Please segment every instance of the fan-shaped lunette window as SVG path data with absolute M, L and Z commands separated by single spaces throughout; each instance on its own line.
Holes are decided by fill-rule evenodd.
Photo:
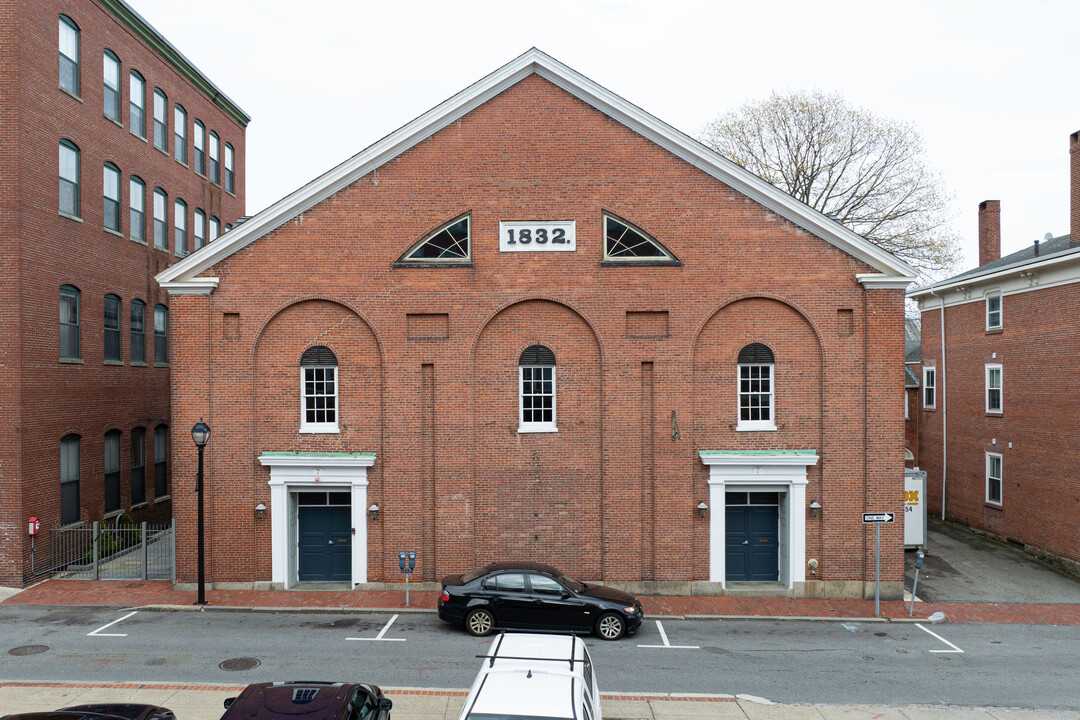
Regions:
M 614 262 L 639 262 L 670 264 L 680 264 L 676 257 L 660 243 L 639 228 L 610 214 L 603 214 L 605 235 L 604 260 Z
M 398 264 L 407 266 L 429 264 L 471 264 L 471 219 L 469 215 L 463 215 L 442 226 L 427 236 L 415 245 L 399 260 Z

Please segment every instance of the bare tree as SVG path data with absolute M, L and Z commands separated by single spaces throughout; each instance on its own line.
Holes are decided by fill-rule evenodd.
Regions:
M 742 167 L 844 225 L 928 275 L 935 276 L 954 268 L 959 256 L 957 236 L 949 228 L 949 200 L 938 177 L 925 164 L 922 140 L 914 126 L 878 117 L 865 110 L 850 107 L 839 94 L 830 95 L 818 91 L 773 94 L 766 100 L 749 103 L 718 118 L 706 126 L 697 139 Z

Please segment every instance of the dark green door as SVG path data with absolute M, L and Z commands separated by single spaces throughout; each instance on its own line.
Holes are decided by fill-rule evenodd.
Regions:
M 298 581 L 351 581 L 351 507 L 311 507 L 299 506 L 298 512 L 299 557 Z
M 763 505 L 749 505 L 747 501 L 767 501 L 778 496 L 774 493 L 728 493 L 728 504 L 726 508 L 726 581 L 778 581 L 779 575 L 778 509 L 777 504 Z M 742 499 L 740 505 L 731 503 Z

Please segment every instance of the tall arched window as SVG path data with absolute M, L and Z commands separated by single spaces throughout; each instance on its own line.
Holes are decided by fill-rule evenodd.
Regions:
M 59 15 L 59 84 L 62 89 L 78 97 L 80 89 L 79 54 L 80 30 L 74 21 L 65 15 Z
M 154 243 L 155 247 L 168 251 L 167 226 L 167 196 L 164 190 L 160 188 L 155 188 L 153 209 L 154 217 L 153 223 L 154 231 Z
M 78 147 L 69 140 L 60 140 L 59 145 L 59 212 L 74 217 L 80 217 L 80 152 Z
M 103 180 L 103 196 L 104 202 L 103 215 L 105 228 L 116 233 L 121 233 L 120 208 L 120 170 L 113 164 L 107 161 L 104 165 Z
M 739 393 L 739 417 L 736 430 L 776 430 L 774 407 L 774 358 L 771 349 L 760 343 L 753 343 L 743 348 L 738 355 Z
M 519 358 L 519 432 L 557 432 L 556 415 L 555 355 L 549 348 L 541 345 L 534 345 L 526 349 Z
M 220 142 L 219 137 L 216 132 L 210 130 L 209 137 L 209 177 L 212 182 L 220 184 Z
M 168 102 L 167 97 L 163 91 L 159 88 L 155 88 L 154 95 L 153 118 L 153 140 L 155 147 L 167 153 L 167 110 Z
M 235 193 L 234 155 L 234 150 L 230 143 L 225 143 L 224 150 L 225 186 L 226 191 L 230 193 Z
M 62 285 L 59 291 L 59 327 L 60 335 L 59 340 L 61 360 L 77 360 L 81 359 L 80 340 L 80 291 L 72 285 Z
M 177 256 L 184 257 L 190 252 L 188 247 L 187 236 L 187 204 L 181 199 L 176 199 L 174 203 L 174 251 Z
M 308 433 L 338 433 L 338 393 L 337 360 L 333 352 L 325 346 L 316 346 L 305 351 L 301 357 L 302 391 L 302 415 L 300 431 Z
M 133 300 L 131 304 L 130 327 L 130 360 L 132 364 L 146 364 L 145 339 L 145 303 L 140 300 Z
M 104 362 L 122 362 L 121 351 L 121 341 L 120 318 L 121 299 L 113 294 L 107 294 L 104 299 Z
M 80 436 L 75 434 L 65 436 L 61 441 L 60 456 L 60 472 L 61 524 L 71 524 L 79 521 L 81 516 L 80 481 L 81 474 L 80 467 Z
M 104 489 L 105 509 L 106 513 L 121 509 L 120 479 L 121 475 L 120 462 L 120 451 L 121 433 L 117 429 L 105 433 L 104 452 Z
M 146 448 L 146 429 L 138 426 L 131 431 L 131 502 L 133 506 L 146 502 L 145 482 Z
M 174 104 L 174 155 L 176 160 L 186 165 L 187 161 L 186 130 L 186 126 L 187 113 L 183 106 L 179 104 Z
M 117 123 L 121 123 L 120 60 L 112 51 L 106 49 L 103 53 L 103 109 L 104 115 Z
M 205 125 L 197 118 L 194 122 L 194 137 L 193 141 L 194 153 L 194 169 L 196 173 L 206 176 L 206 161 L 205 152 L 206 136 Z
M 154 432 L 154 496 L 155 502 L 169 495 L 168 482 L 168 425 L 157 425 Z
M 131 239 L 141 242 L 146 243 L 145 226 L 145 183 L 137 176 L 131 176 L 130 180 L 129 197 L 130 216 L 129 221 L 129 230 Z
M 155 306 L 154 313 L 154 361 L 156 365 L 163 365 L 168 364 L 168 346 L 167 342 L 168 322 L 168 311 L 165 306 L 160 304 Z
M 141 74 L 132 69 L 129 79 L 129 122 L 131 132 L 137 136 L 145 138 L 145 83 Z

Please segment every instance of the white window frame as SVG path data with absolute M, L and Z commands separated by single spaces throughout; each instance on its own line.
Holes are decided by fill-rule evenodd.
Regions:
M 936 366 L 928 366 L 923 368 L 922 403 L 924 409 L 936 409 L 936 398 L 937 394 L 936 375 Z M 928 390 L 932 392 L 933 403 L 926 403 L 926 394 Z
M 984 380 L 985 378 L 984 386 L 985 412 L 989 414 L 1002 414 L 1003 410 L 1003 369 L 1001 364 L 991 364 L 987 363 L 985 367 Z M 997 408 L 991 407 L 991 391 L 997 390 Z M 995 389 L 991 385 L 991 376 L 994 371 L 997 371 L 998 385 Z
M 1003 325 L 1003 306 L 1001 293 L 996 292 L 986 295 L 986 330 L 995 330 L 1002 329 Z M 997 300 L 997 311 L 991 310 L 991 300 Z M 993 325 L 991 317 L 996 313 L 997 319 L 997 323 Z
M 906 388 L 904 394 L 904 420 L 910 420 L 909 403 L 909 394 Z
M 339 396 L 340 374 L 338 365 L 301 365 L 300 379 L 301 423 L 299 432 L 307 434 L 340 433 L 338 421 L 340 416 Z M 308 396 L 306 390 L 307 374 L 309 370 L 313 372 L 319 370 L 334 370 L 333 386 L 334 416 L 334 422 L 308 422 L 306 405 Z M 332 397 L 328 394 L 317 395 L 311 397 Z
M 519 365 L 519 390 L 518 394 L 519 416 L 518 433 L 545 433 L 558 432 L 557 421 L 557 396 L 556 365 Z M 526 369 L 533 370 L 550 370 L 552 389 L 551 395 L 552 417 L 550 422 L 542 421 L 538 422 L 534 421 L 526 422 L 524 418 L 524 374 Z M 532 396 L 543 396 L 543 392 L 538 395 L 534 393 Z M 541 382 L 547 381 L 545 377 Z
M 985 503 L 1000 507 L 1003 502 L 1003 463 L 1002 454 L 987 452 L 985 464 Z M 991 497 L 991 481 L 997 481 L 998 491 L 998 499 L 994 501 Z M 996 459 L 998 474 L 996 477 L 992 475 L 992 459 Z
M 738 419 L 736 431 L 776 431 L 775 418 L 775 363 L 742 363 L 737 365 L 736 398 L 737 415 Z M 768 368 L 769 376 L 768 408 L 769 420 L 742 420 L 742 395 L 741 388 L 743 368 Z

